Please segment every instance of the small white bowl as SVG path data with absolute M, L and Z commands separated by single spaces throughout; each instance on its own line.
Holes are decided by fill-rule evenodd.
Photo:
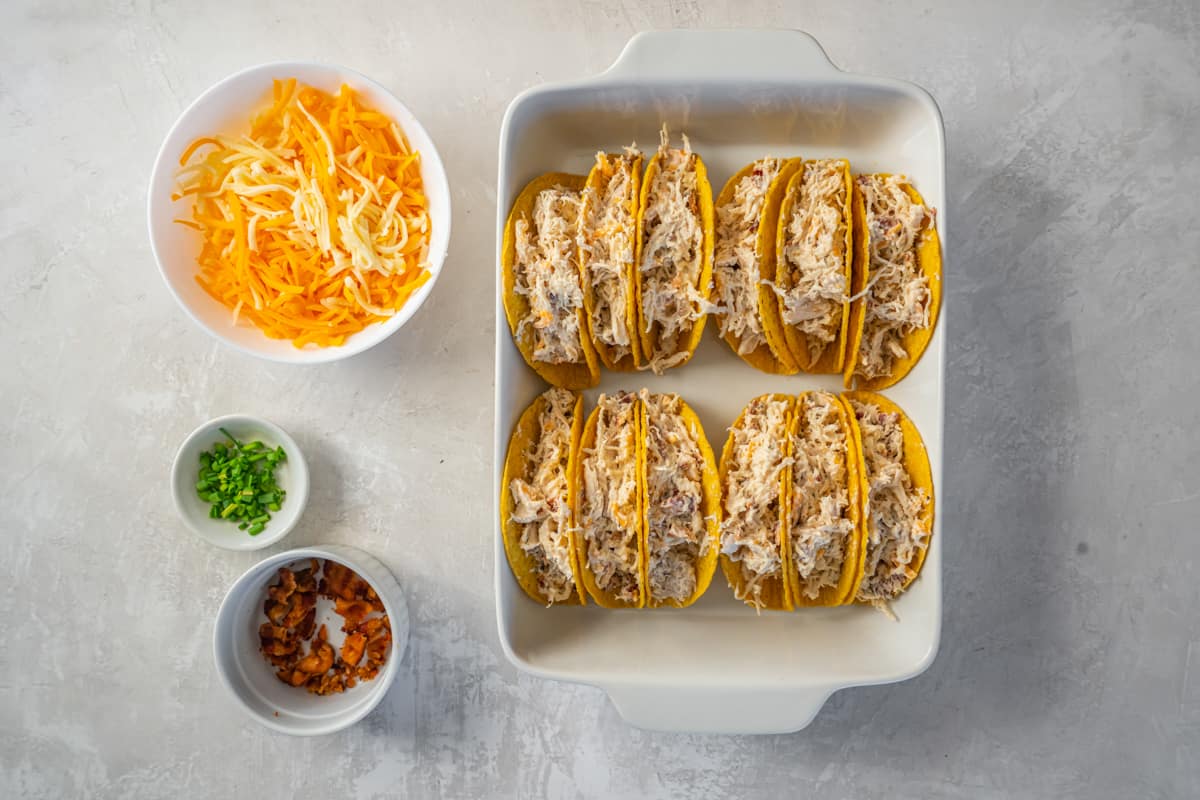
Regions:
M 409 617 L 405 594 L 387 567 L 371 555 L 346 545 L 324 545 L 286 551 L 264 559 L 242 575 L 230 588 L 219 609 L 214 628 L 214 655 L 219 678 L 241 707 L 254 719 L 273 730 L 295 735 L 319 735 L 335 732 L 358 722 L 379 704 L 394 681 L 409 638 Z M 393 647 L 383 668 L 374 680 L 362 682 L 340 694 L 318 696 L 281 682 L 260 651 L 258 629 L 265 620 L 264 608 L 268 586 L 274 581 L 279 567 L 294 564 L 301 569 L 309 558 L 330 559 L 351 568 L 374 588 L 382 601 L 391 625 Z M 333 642 L 342 620 L 330 611 L 330 619 L 318 618 L 318 624 L 325 621 Z
M 294 439 L 283 430 L 269 421 L 246 415 L 230 415 L 214 419 L 200 426 L 187 437 L 176 454 L 172 467 L 172 492 L 176 508 L 188 528 L 212 544 L 225 549 L 247 551 L 262 549 L 280 540 L 290 532 L 299 520 L 308 500 L 309 488 L 309 473 L 303 454 Z M 286 495 L 278 512 L 273 512 L 263 531 L 253 536 L 227 520 L 209 518 L 210 504 L 200 499 L 196 487 L 200 470 L 199 456 L 217 443 L 226 441 L 222 426 L 241 442 L 260 440 L 267 447 L 283 446 L 287 458 L 275 468 L 275 480 Z
M 238 72 L 209 88 L 182 113 L 163 142 L 154 165 L 148 190 L 147 209 L 151 247 L 164 281 L 188 316 L 215 338 L 247 354 L 276 362 L 297 363 L 322 363 L 343 359 L 372 347 L 396 332 L 412 317 L 431 292 L 442 267 L 450 243 L 451 199 L 446 173 L 434 143 L 410 110 L 385 88 L 361 74 L 343 67 L 306 62 L 280 62 L 261 65 Z M 189 200 L 172 201 L 180 156 L 194 139 L 215 134 L 244 135 L 252 117 L 270 101 L 273 80 L 289 78 L 328 92 L 336 92 L 343 83 L 353 88 L 366 104 L 395 120 L 421 158 L 421 173 L 429 207 L 431 234 L 427 266 L 431 276 L 394 316 L 352 335 L 340 347 L 294 347 L 290 341 L 270 339 L 249 323 L 233 324 L 230 310 L 210 297 L 195 280 L 201 235 L 174 220 L 188 217 L 192 209 Z

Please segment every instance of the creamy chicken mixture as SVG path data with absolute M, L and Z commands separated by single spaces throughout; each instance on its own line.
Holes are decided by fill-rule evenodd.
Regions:
M 755 162 L 752 170 L 739 180 L 731 197 L 715 210 L 716 222 L 714 265 L 714 284 L 722 313 L 718 318 L 719 332 L 723 337 L 730 334 L 737 338 L 739 354 L 746 355 L 766 344 L 758 308 L 759 287 L 762 279 L 756 242 L 764 204 L 770 186 L 784 164 L 781 158 L 765 158 Z
M 704 461 L 698 442 L 701 432 L 688 424 L 680 415 L 684 405 L 676 394 L 652 394 L 643 388 L 640 395 L 647 412 L 647 460 L 649 591 L 652 598 L 685 601 L 696 591 L 696 566 L 699 558 L 708 551 L 707 523 L 703 515 L 703 483 Z
M 869 286 L 866 296 L 864 330 L 854 375 L 867 379 L 891 376 L 896 360 L 908 357 L 902 338 L 915 330 L 929 328 L 931 295 L 928 278 L 920 272 L 916 251 L 923 227 L 933 219 L 933 210 L 914 202 L 904 190 L 909 181 L 903 176 L 860 175 L 855 179 L 864 196 L 870 245 Z
M 851 400 L 861 431 L 866 474 L 868 481 L 866 567 L 856 599 L 882 604 L 898 595 L 913 575 L 920 555 L 928 546 L 928 534 L 921 522 L 921 516 L 931 500 L 924 488 L 914 488 L 912 480 L 904 465 L 904 443 L 899 414 L 882 411 L 878 406 Z
M 515 224 L 515 292 L 528 298 L 530 311 L 518 324 L 517 335 L 521 336 L 527 328 L 533 335 L 533 357 L 536 361 L 553 364 L 581 363 L 584 357 L 579 311 L 583 306 L 583 296 L 577 264 L 578 242 L 578 226 L 581 204 L 580 194 L 560 186 L 541 191 L 536 197 L 531 218 L 519 218 Z
M 570 518 L 568 472 L 576 399 L 572 392 L 555 387 L 543 394 L 544 408 L 538 419 L 538 434 L 524 454 L 526 467 L 525 474 L 512 480 L 509 487 L 514 503 L 511 520 L 521 526 L 520 546 L 532 562 L 539 589 L 549 603 L 569 600 L 574 588 L 569 532 Z
M 783 321 L 805 335 L 810 361 L 815 363 L 840 334 L 844 305 L 849 294 L 846 269 L 847 251 L 846 186 L 843 161 L 831 159 L 806 162 L 789 219 L 784 221 L 787 233 L 780 259 L 780 271 L 786 275 L 785 290 L 776 289 L 781 299 L 781 314 Z
M 634 168 L 641 153 L 631 146 L 623 155 L 596 154 L 596 170 L 605 180 L 584 190 L 581 224 L 580 255 L 585 284 L 593 295 L 590 319 L 592 335 L 597 343 L 610 348 L 612 359 L 617 361 L 630 354 L 632 332 L 628 325 L 628 312 L 634 301 L 629 269 L 635 258 L 636 215 L 639 200 L 635 192 Z
M 780 535 L 781 473 L 790 463 L 786 448 L 789 405 L 787 400 L 767 396 L 754 399 L 746 408 L 741 424 L 732 429 L 732 446 L 723 488 L 724 518 L 721 524 L 721 551 L 740 566 L 744 581 L 738 592 L 739 599 L 748 600 L 758 608 L 762 605 L 761 591 L 766 579 L 782 576 L 782 561 Z
M 696 167 L 697 160 L 685 135 L 682 149 L 670 148 L 667 131 L 664 126 L 659 150 L 661 167 L 648 187 L 643 229 L 642 254 L 638 267 L 642 290 L 641 300 L 646 332 L 652 334 L 653 350 L 645 355 L 650 368 L 659 373 L 685 360 L 687 339 L 698 320 L 710 309 L 699 284 L 702 268 L 704 235 L 701 216 L 699 178 Z
M 594 446 L 581 452 L 582 488 L 579 512 L 580 533 L 583 539 L 587 563 L 600 589 L 614 593 L 621 601 L 637 603 L 640 592 L 638 550 L 639 520 L 637 466 L 638 429 L 636 397 L 626 391 L 613 395 L 601 395 L 598 404 L 598 420 Z
M 816 599 L 826 587 L 837 586 L 841 577 L 848 541 L 854 530 L 850 515 L 847 462 L 848 440 L 836 396 L 828 392 L 819 391 L 805 394 L 797 410 L 799 417 L 792 449 L 792 494 L 789 512 L 789 525 L 792 561 L 799 577 L 799 591 L 805 598 Z

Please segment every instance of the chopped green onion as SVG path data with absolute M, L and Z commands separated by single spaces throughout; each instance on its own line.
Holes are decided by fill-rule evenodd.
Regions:
M 268 448 L 259 440 L 242 443 L 225 429 L 220 428 L 228 441 L 215 443 L 210 451 L 199 454 L 199 469 L 195 486 L 198 497 L 210 505 L 209 518 L 224 519 L 235 524 L 250 535 L 256 535 L 264 530 L 271 517 L 271 512 L 279 511 L 287 493 L 276 483 L 275 470 L 279 463 L 286 461 L 286 454 L 282 447 Z

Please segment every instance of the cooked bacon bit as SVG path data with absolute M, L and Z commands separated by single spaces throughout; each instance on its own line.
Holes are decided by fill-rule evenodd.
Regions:
M 281 567 L 278 571 L 280 582 L 275 586 L 269 588 L 268 594 L 271 599 L 278 603 L 283 603 L 297 590 L 297 584 L 294 573 L 285 567 Z
M 335 655 L 333 647 L 325 641 L 325 626 L 322 624 L 310 653 L 296 664 L 296 670 L 315 675 L 323 674 L 333 667 Z
M 392 643 L 390 623 L 378 594 L 360 577 L 351 570 L 332 561 L 321 563 L 314 559 L 310 568 L 294 572 L 286 568 L 280 568 L 278 582 L 269 588 L 264 610 L 268 620 L 259 629 L 261 650 L 268 661 L 277 668 L 277 677 L 283 682 L 296 687 L 304 686 L 309 692 L 319 695 L 343 692 L 362 681 L 373 679 L 386 662 Z M 342 629 L 347 635 L 339 653 L 328 641 L 328 631 L 325 624 L 316 629 L 316 598 L 318 593 L 333 601 L 335 610 L 345 620 Z M 309 644 L 307 654 L 303 645 Z
M 326 560 L 324 564 L 324 576 L 321 581 L 319 590 L 321 594 L 333 599 L 338 598 L 349 601 L 362 596 L 367 586 L 366 582 L 350 569 L 338 563 Z
M 347 620 L 343 629 L 348 631 L 360 623 L 374 610 L 371 603 L 367 600 L 344 600 L 338 597 L 335 601 L 335 611 Z
M 360 633 L 355 632 L 348 635 L 343 644 L 340 655 L 343 661 L 352 666 L 357 666 L 363 655 L 367 642 L 367 637 Z

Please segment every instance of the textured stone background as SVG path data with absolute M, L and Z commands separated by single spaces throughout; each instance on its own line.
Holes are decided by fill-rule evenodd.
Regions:
M 623 3 L 526 0 L 517 4 L 252 2 L 158 4 L 140 1 L 84 4 L 11 2 L 0 5 L 0 330 L 0 567 L 7 587 L 0 593 L 0 796 L 484 796 L 1151 797 L 1194 796 L 1200 788 L 1200 659 L 1197 424 L 1200 246 L 1195 188 L 1200 182 L 1200 8 L 1194 2 L 924 3 L 896 12 L 890 3 Z M 600 691 L 524 678 L 505 662 L 496 640 L 492 598 L 491 489 L 492 273 L 497 131 L 505 104 L 524 86 L 599 72 L 638 29 L 742 24 L 807 28 L 843 69 L 915 80 L 937 96 L 945 116 L 955 236 L 949 283 L 945 514 L 946 611 L 941 653 L 931 669 L 913 682 L 837 694 L 806 732 L 771 738 L 696 737 L 642 733 L 623 724 Z M 403 335 L 350 362 L 311 370 L 262 364 L 219 347 L 186 321 L 156 275 L 144 231 L 144 191 L 155 150 L 175 115 L 208 84 L 250 63 L 289 58 L 328 60 L 358 68 L 399 92 L 438 141 L 455 191 L 454 245 L 438 290 Z M 353 542 L 385 558 L 409 591 L 416 629 L 400 680 L 379 710 L 351 731 L 312 741 L 272 735 L 241 716 L 218 686 L 210 658 L 211 619 L 224 588 L 259 556 L 217 551 L 184 532 L 171 509 L 166 476 L 175 445 L 199 421 L 230 411 L 262 412 L 295 434 L 315 471 L 310 511 L 286 543 Z

